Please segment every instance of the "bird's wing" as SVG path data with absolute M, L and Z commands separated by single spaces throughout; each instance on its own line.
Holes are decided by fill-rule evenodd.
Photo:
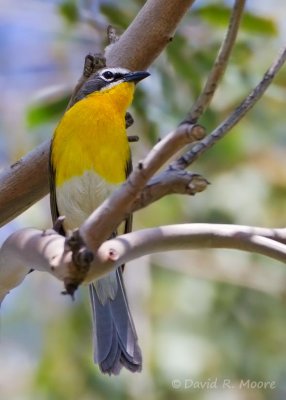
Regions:
M 125 221 L 124 233 L 128 233 L 132 231 L 133 216 L 134 215 L 130 214 L 129 215 Z M 133 169 L 132 160 L 131 156 L 127 162 L 126 167 L 126 177 L 127 179 Z
M 52 146 L 53 142 L 52 140 L 50 145 L 49 160 L 49 166 L 48 164 L 49 172 L 49 178 L 50 198 L 50 204 L 52 219 L 54 225 L 59 216 L 59 213 L 57 205 L 56 196 L 55 176 L 55 171 L 52 164 L 52 158 L 51 160 L 52 150 Z M 64 235 L 64 232 L 60 232 L 63 233 Z

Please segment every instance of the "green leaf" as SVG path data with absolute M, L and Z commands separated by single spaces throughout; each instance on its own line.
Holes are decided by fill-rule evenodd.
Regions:
M 79 21 L 79 11 L 77 7 L 76 2 L 73 0 L 65 0 L 61 2 L 59 6 L 59 11 L 63 18 L 71 25 L 73 25 Z
M 241 27 L 244 31 L 261 35 L 273 36 L 277 35 L 277 27 L 275 23 L 272 19 L 256 15 L 250 12 L 245 12 L 243 16 Z M 216 26 L 225 26 L 228 24 L 231 12 L 231 9 L 225 6 L 221 5 L 210 5 L 208 6 L 199 8 L 193 12 L 193 14 Z
M 34 128 L 39 126 L 52 120 L 57 119 L 62 115 L 66 108 L 70 97 L 70 95 L 65 95 L 65 96 L 58 98 L 48 102 L 32 105 L 28 108 L 26 116 L 27 123 L 29 128 Z

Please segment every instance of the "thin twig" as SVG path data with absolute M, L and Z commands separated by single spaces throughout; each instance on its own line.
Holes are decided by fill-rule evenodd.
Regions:
M 109 45 L 112 44 L 116 43 L 120 38 L 120 37 L 116 31 L 116 30 L 113 26 L 109 25 L 108 25 L 107 29 L 107 33 L 108 41 Z
M 192 173 L 188 171 L 174 170 L 167 169 L 151 178 L 133 203 L 132 212 L 134 212 L 145 207 L 167 195 L 177 193 L 175 194 L 194 195 L 205 190 L 209 182 L 205 178 L 198 174 Z
M 253 107 L 265 92 L 279 71 L 286 61 L 286 46 L 278 56 L 264 75 L 262 79 L 258 84 L 251 92 L 230 115 L 230 116 L 223 121 L 214 131 L 199 142 L 190 150 L 177 160 L 172 163 L 172 168 L 184 169 L 190 165 L 207 150 L 213 146 L 218 141 L 224 137 Z
M 226 35 L 221 45 L 212 69 L 209 74 L 204 89 L 192 107 L 190 112 L 187 116 L 185 120 L 191 123 L 196 123 L 200 117 L 204 112 L 210 103 L 223 76 L 232 50 L 235 43 L 245 4 L 245 0 L 235 0 L 235 2 Z

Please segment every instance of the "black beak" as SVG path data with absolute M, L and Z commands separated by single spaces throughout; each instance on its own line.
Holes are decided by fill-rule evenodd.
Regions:
M 124 77 L 124 81 L 127 82 L 132 82 L 137 83 L 142 80 L 149 76 L 151 74 L 145 71 L 135 71 L 137 72 L 133 72 L 127 73 Z

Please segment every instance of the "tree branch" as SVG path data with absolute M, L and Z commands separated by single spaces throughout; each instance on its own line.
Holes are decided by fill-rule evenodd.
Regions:
M 174 170 L 170 170 L 169 168 L 161 173 L 151 178 L 147 183 L 143 190 L 138 195 L 132 206 L 132 212 L 134 212 L 145 207 L 167 195 L 176 193 L 177 194 L 194 195 L 206 189 L 208 182 L 205 178 L 200 175 L 186 171 Z
M 207 136 L 193 147 L 193 148 L 177 160 L 172 163 L 172 167 L 178 169 L 185 169 L 197 159 L 207 150 L 226 135 L 253 107 L 265 92 L 286 61 L 286 46 L 278 56 L 264 75 L 262 79 L 258 84 L 244 100 L 240 104 L 218 127 L 214 129 L 212 133 Z
M 203 91 L 193 105 L 189 114 L 188 114 L 185 122 L 196 123 L 201 116 L 205 111 L 210 103 L 223 76 L 232 50 L 236 39 L 245 4 L 245 0 L 235 0 L 235 2 L 226 35 L 221 45 L 212 69 L 209 74 Z
M 210 248 L 231 248 L 258 253 L 283 262 L 286 262 L 286 229 L 254 228 L 239 226 L 197 224 L 168 226 L 144 230 L 127 234 L 111 240 L 107 240 L 128 214 L 171 192 L 193 194 L 206 188 L 207 181 L 198 175 L 183 171 L 186 167 L 224 135 L 250 110 L 272 81 L 286 59 L 286 48 L 269 69 L 260 83 L 230 116 L 206 138 L 201 140 L 206 135 L 202 126 L 183 123 L 155 146 L 143 161 L 139 162 L 127 181 L 104 202 L 70 237 L 65 239 L 53 230 L 43 232 L 31 229 L 21 230 L 10 236 L 3 245 L 0 254 L 0 302 L 10 289 L 20 283 L 30 268 L 49 272 L 63 281 L 68 293 L 72 294 L 80 283 L 93 281 L 121 264 L 146 254 L 177 249 Z M 170 39 L 179 20 L 193 1 L 167 2 L 160 0 L 149 0 L 124 34 L 106 49 L 107 65 L 119 65 L 134 69 L 144 69 L 158 54 Z M 19 213 L 48 191 L 47 174 L 49 143 L 46 142 L 0 175 L 0 184 L 6 189 L 0 193 L 0 206 L 5 222 Z M 234 40 L 244 4 L 244 0 L 236 0 L 235 6 L 227 35 L 203 92 L 192 109 L 188 119 L 199 117 L 209 103 L 214 93 L 218 80 L 222 77 Z M 185 146 L 197 141 L 201 141 L 161 173 L 154 175 L 174 154 Z M 88 64 L 75 91 L 85 82 L 94 66 Z M 14 192 L 18 196 L 11 202 Z
M 108 65 L 115 67 L 119 65 L 128 68 L 132 70 L 145 69 L 150 65 L 172 39 L 177 26 L 184 15 L 194 2 L 194 0 L 167 1 L 163 0 L 148 0 L 145 4 L 137 16 L 127 29 L 121 36 L 119 40 L 107 48 L 105 52 Z
M 80 234 L 87 247 L 91 249 L 98 248 L 102 242 L 108 239 L 116 229 L 121 222 L 133 211 L 133 205 L 147 183 L 158 170 L 178 151 L 188 144 L 192 143 L 205 136 L 205 130 L 200 125 L 193 125 L 185 124 L 179 126 L 176 130 L 170 133 L 162 140 L 156 144 L 143 161 L 139 162 L 124 184 L 118 189 L 91 214 L 80 228 Z M 97 227 L 95 232 L 93 226 Z
M 42 144 L 15 163 L 0 172 L 0 185 L 1 189 L 0 194 L 0 207 L 1 211 L 0 220 L 0 226 L 5 224 L 17 216 L 28 208 L 38 200 L 48 193 L 49 188 L 48 179 L 48 167 L 49 147 L 50 141 L 42 143 Z
M 79 269 L 75 267 L 72 261 L 72 252 L 64 244 L 66 239 L 52 230 L 44 232 L 34 229 L 26 228 L 12 234 L 3 244 L 0 254 L 0 302 L 9 291 L 21 283 L 30 268 L 48 272 L 64 282 L 66 287 L 72 284 L 75 288 L 82 282 L 88 283 L 96 279 L 122 264 L 142 256 L 159 252 L 208 248 L 221 248 L 236 249 L 263 255 L 285 263 L 286 259 L 286 229 L 273 229 L 235 225 L 195 224 L 181 224 L 148 229 L 132 232 L 104 242 L 98 249 L 90 248 L 94 253 L 94 259 L 90 264 Z M 91 236 L 97 229 L 95 224 L 93 231 L 88 232 Z
M 183 224 L 179 225 L 164 226 L 157 228 L 146 229 L 126 234 L 110 240 L 103 243 L 98 250 L 96 258 L 101 263 L 108 265 L 116 260 L 116 265 L 120 265 L 136 258 L 149 254 L 177 250 L 212 248 L 224 248 L 241 250 L 249 252 L 256 253 L 275 259 L 284 263 L 286 262 L 286 229 L 271 229 L 256 227 L 234 225 L 214 224 Z M 92 266 L 88 273 L 87 280 L 92 281 L 94 277 L 94 270 Z
M 178 2 L 159 0 L 149 0 L 145 4 L 136 17 L 133 22 L 121 37 L 119 41 L 111 45 L 106 51 L 106 57 L 107 65 L 112 66 L 120 66 L 132 69 L 146 69 L 164 48 L 172 37 L 178 24 L 188 9 L 193 4 L 194 0 L 181 0 Z M 0 177 L 0 205 L 1 211 L 0 222 L 0 226 L 8 222 L 25 210 L 38 200 L 48 193 L 48 164 L 49 142 L 45 142 L 21 159 L 13 167 L 8 167 L 1 172 Z M 16 192 L 15 187 L 20 194 L 16 201 L 10 200 L 15 197 Z
M 132 211 L 144 205 L 144 194 L 145 196 L 145 204 L 152 202 L 152 190 L 148 184 L 144 193 L 144 188 L 146 184 L 153 175 L 174 153 L 186 145 L 198 140 L 204 136 L 205 132 L 201 126 L 184 124 L 168 135 L 154 147 L 144 160 L 139 163 L 126 182 L 105 201 L 85 222 L 78 231 L 73 232 L 72 236 L 66 239 L 56 234 L 53 230 L 45 232 L 40 241 L 36 230 L 31 229 L 17 231 L 6 241 L 0 253 L 0 283 L 1 281 L 1 264 L 3 269 L 2 290 L 0 284 L 0 292 L 6 293 L 9 289 L 4 283 L 8 281 L 9 285 L 20 282 L 27 272 L 26 264 L 31 269 L 39 269 L 38 265 L 43 265 L 45 269 L 64 281 L 68 293 L 72 294 L 77 287 L 83 280 L 91 261 L 91 251 L 95 254 L 97 249 L 104 240 L 108 239 L 120 223 Z M 153 187 L 153 192 L 156 198 L 161 197 L 170 190 L 170 181 L 175 180 L 179 189 L 192 194 L 205 188 L 208 183 L 201 177 L 174 171 L 169 180 L 162 184 L 158 178 L 163 174 L 157 175 L 157 182 L 154 178 L 150 183 Z M 64 267 L 57 269 L 54 265 L 61 265 L 64 260 Z M 7 272 L 5 265 L 14 265 Z M 63 250 L 58 251 L 61 245 Z M 182 189 L 184 182 L 186 186 Z M 56 242 L 56 246 L 51 244 Z M 43 262 L 38 261 L 42 258 Z M 106 272 L 97 272 L 102 274 Z

